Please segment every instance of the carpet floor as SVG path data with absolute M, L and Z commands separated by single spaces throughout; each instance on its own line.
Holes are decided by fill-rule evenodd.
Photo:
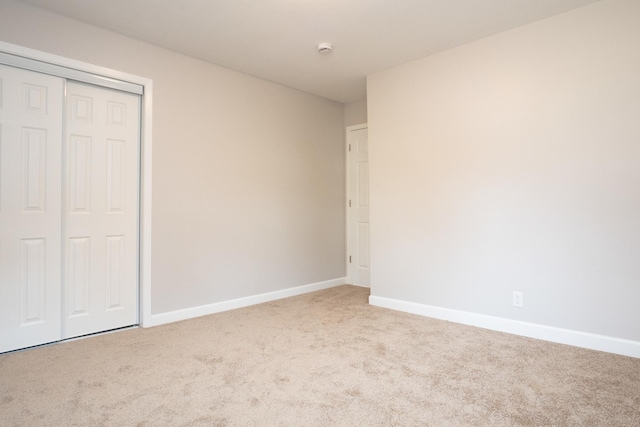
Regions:
M 0 356 L 0 426 L 13 426 L 391 426 L 640 426 L 640 359 L 587 350 L 402 313 L 367 305 L 369 290 L 349 285 L 148 329 L 132 329 Z

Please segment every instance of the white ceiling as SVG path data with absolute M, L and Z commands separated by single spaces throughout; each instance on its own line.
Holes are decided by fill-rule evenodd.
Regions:
M 592 3 L 598 0 L 20 0 L 76 19 L 232 69 L 341 102 L 351 102 L 366 98 L 365 76 L 477 39 Z M 331 42 L 335 49 L 328 55 L 320 55 L 315 48 L 319 42 Z

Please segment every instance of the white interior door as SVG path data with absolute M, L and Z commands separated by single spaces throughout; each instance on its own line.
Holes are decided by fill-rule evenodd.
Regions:
M 0 352 L 42 344 L 61 339 L 61 176 L 63 79 L 6 66 L 0 64 Z
M 140 96 L 132 94 L 75 82 L 67 82 L 67 98 L 65 144 L 64 249 L 65 258 L 64 273 L 65 304 L 64 310 L 63 339 L 138 324 L 138 232 Z
M 347 274 L 350 282 L 364 286 L 370 286 L 370 264 L 369 209 L 369 175 L 368 152 L 368 127 L 357 127 L 348 129 L 348 205 L 348 269 Z

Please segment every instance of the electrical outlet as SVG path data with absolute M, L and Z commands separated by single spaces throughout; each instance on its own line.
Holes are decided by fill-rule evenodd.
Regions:
M 518 291 L 514 291 L 513 294 L 513 306 L 518 307 L 523 307 L 523 292 Z

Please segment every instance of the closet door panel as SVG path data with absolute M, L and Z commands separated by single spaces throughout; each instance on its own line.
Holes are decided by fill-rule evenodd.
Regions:
M 67 82 L 66 148 L 65 221 L 65 315 L 63 337 L 68 338 L 138 324 L 138 238 L 139 124 L 140 98 L 136 95 L 74 82 Z
M 0 64 L 0 352 L 61 340 L 61 327 L 61 166 L 64 81 L 59 78 L 6 66 Z

